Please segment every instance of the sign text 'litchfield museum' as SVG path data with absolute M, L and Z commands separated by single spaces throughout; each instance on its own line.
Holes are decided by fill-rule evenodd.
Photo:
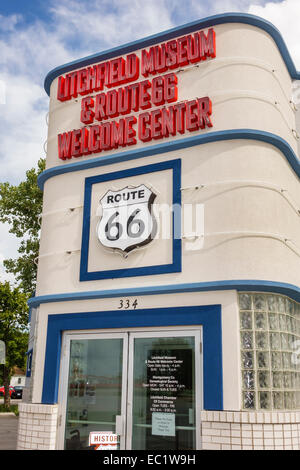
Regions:
M 138 140 L 144 142 L 199 130 L 211 126 L 212 103 L 208 96 L 178 103 L 178 77 L 172 70 L 202 61 L 216 56 L 215 33 L 211 27 L 206 33 L 202 31 L 141 50 L 140 58 L 134 53 L 75 71 L 59 77 L 57 97 L 60 101 L 78 99 L 78 95 L 82 96 L 80 118 L 85 127 L 58 134 L 58 157 L 64 160 L 136 144 Z M 137 81 L 141 76 L 146 79 Z

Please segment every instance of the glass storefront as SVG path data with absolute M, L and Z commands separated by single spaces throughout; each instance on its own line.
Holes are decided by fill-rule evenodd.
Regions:
M 128 332 L 116 334 L 69 334 L 65 336 L 65 348 L 67 352 L 64 362 L 67 377 L 61 393 L 65 423 L 64 426 L 63 449 L 90 449 L 89 442 L 90 433 L 95 432 L 113 433 L 118 435 L 118 448 L 140 450 L 187 450 L 199 448 L 199 415 L 201 407 L 201 384 L 200 329 L 192 331 L 138 332 Z
M 195 337 L 176 338 L 171 337 L 169 338 L 135 338 L 134 343 L 133 399 L 132 447 L 137 450 L 142 449 L 154 450 L 167 449 L 195 449 L 196 444 L 195 435 Z
M 112 338 L 108 339 L 76 339 L 70 341 L 69 373 L 67 397 L 67 409 L 65 433 L 65 449 L 83 449 L 89 447 L 89 433 L 93 431 L 104 431 L 115 432 L 116 422 L 115 416 L 121 414 L 122 372 L 123 350 L 123 338 Z
M 240 317 L 241 352 L 242 382 L 242 409 L 281 410 L 291 410 L 300 408 L 300 304 L 284 296 L 272 294 L 252 293 L 240 293 L 239 297 Z

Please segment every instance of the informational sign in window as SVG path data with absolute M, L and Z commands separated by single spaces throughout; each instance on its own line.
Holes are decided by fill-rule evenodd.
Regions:
M 176 437 L 176 427 L 180 421 L 179 417 L 185 408 L 184 415 L 189 413 L 188 407 L 184 403 L 189 397 L 192 388 L 191 378 L 187 371 L 190 367 L 192 362 L 192 350 L 181 346 L 177 349 L 170 349 L 150 350 L 145 361 L 147 379 L 143 384 L 147 397 L 147 413 L 150 418 L 151 415 L 151 432 L 152 436 Z
M 119 441 L 119 436 L 109 431 L 107 432 L 91 432 L 89 435 L 89 446 L 93 446 L 95 450 L 117 450 Z
M 146 360 L 148 381 L 144 386 L 149 389 L 150 399 L 150 412 L 163 414 L 172 413 L 176 413 L 176 404 L 178 393 L 182 392 L 186 389 L 187 385 L 184 381 L 181 371 L 184 361 L 178 354 L 178 351 L 174 351 L 174 356 L 173 353 L 166 355 L 151 355 L 149 359 Z
M 175 414 L 171 413 L 159 413 L 155 412 L 153 413 L 152 414 L 152 434 L 154 435 L 167 436 L 174 436 L 176 435 L 175 428 Z

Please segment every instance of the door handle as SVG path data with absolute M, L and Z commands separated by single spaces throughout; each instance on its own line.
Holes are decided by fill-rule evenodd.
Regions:
M 124 416 L 122 415 L 116 415 L 116 434 L 120 436 L 123 436 L 124 432 L 124 422 L 125 424 Z

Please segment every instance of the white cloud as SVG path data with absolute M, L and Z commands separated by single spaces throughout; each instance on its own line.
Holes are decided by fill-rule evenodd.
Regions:
M 172 28 L 174 24 L 171 18 L 172 9 L 167 6 L 170 2 L 162 0 L 152 0 L 149 2 L 138 0 L 131 0 L 130 2 L 123 0 L 102 0 L 101 2 L 94 0 L 88 2 L 79 2 L 76 0 L 67 0 L 63 2 L 55 0 L 52 4 L 51 11 L 54 16 L 58 26 L 57 30 L 61 37 L 64 37 L 68 42 L 78 37 L 78 49 L 89 51 L 89 54 L 149 35 L 162 30 Z
M 16 14 L 6 17 L 0 14 L 0 30 L 6 32 L 13 31 L 18 23 L 21 21 L 22 17 L 21 15 L 16 15 Z
M 148 2 L 144 0 L 63 0 L 51 0 L 48 4 L 48 15 L 47 22 L 41 18 L 29 23 L 20 15 L 0 16 L 0 78 L 5 84 L 5 105 L 0 95 L 0 147 L 1 181 L 9 181 L 15 184 L 24 179 L 26 170 L 36 165 L 39 158 L 44 155 L 43 144 L 47 137 L 47 129 L 44 117 L 48 110 L 48 98 L 43 89 L 44 77 L 52 68 L 73 60 L 185 23 L 214 14 L 232 11 L 248 12 L 268 19 L 280 30 L 296 63 L 300 69 L 299 26 L 300 0 L 268 1 L 260 0 L 217 0 L 210 2 L 203 0 L 152 0 Z M 16 242 L 4 227 L 0 226 L 0 277 L 3 273 L 2 258 L 14 257 L 16 253 Z
M 300 43 L 299 39 L 300 35 L 299 25 L 300 11 L 300 0 L 285 0 L 279 3 L 271 2 L 266 3 L 264 6 L 252 5 L 249 8 L 249 13 L 265 18 L 278 28 L 282 35 L 284 40 L 295 63 L 296 68 L 300 69 Z
M 0 151 L 1 165 L 1 180 L 6 181 L 17 182 L 25 176 L 26 170 L 35 166 L 38 159 L 44 155 L 43 144 L 47 137 L 47 128 L 45 118 L 46 113 L 48 110 L 48 100 L 42 87 L 32 82 L 29 77 L 23 75 L 15 76 L 8 74 L 2 74 L 0 78 L 4 81 L 6 90 L 5 97 L 5 104 L 0 105 L 1 115 L 1 124 L 0 133 L 1 147 Z
M 12 285 L 14 282 L 14 276 L 10 274 L 6 273 L 3 264 L 4 259 L 17 257 L 17 244 L 16 237 L 9 233 L 9 228 L 8 224 L 0 224 L 0 282 L 8 280 Z

